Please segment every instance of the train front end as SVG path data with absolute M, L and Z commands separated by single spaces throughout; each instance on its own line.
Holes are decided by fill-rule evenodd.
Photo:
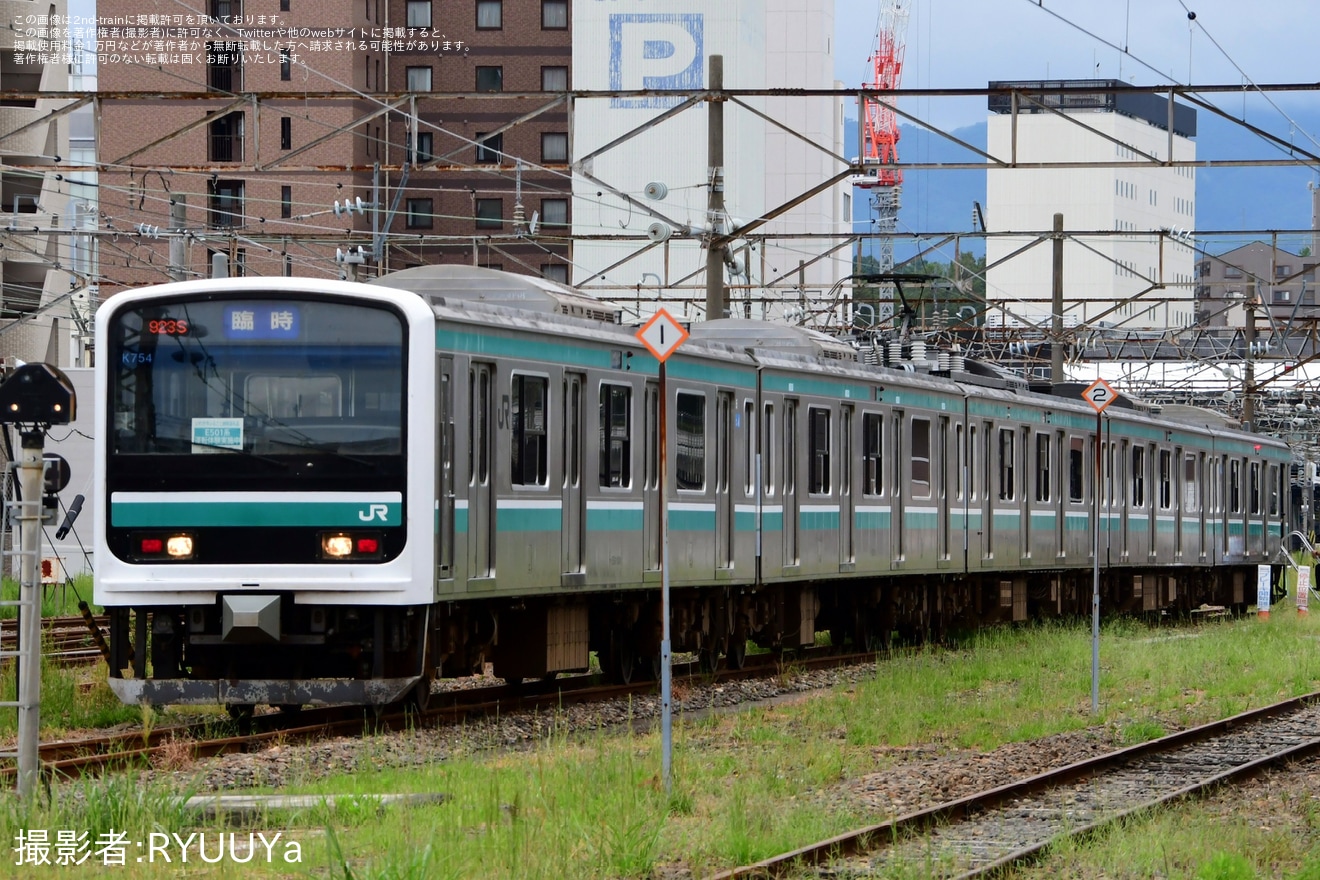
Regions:
M 253 278 L 171 284 L 114 296 L 97 312 L 97 479 L 103 489 L 95 514 L 95 600 L 111 614 L 111 687 L 124 702 L 302 705 L 320 703 L 382 704 L 397 699 L 419 680 L 434 593 L 433 311 L 413 294 L 338 282 Z

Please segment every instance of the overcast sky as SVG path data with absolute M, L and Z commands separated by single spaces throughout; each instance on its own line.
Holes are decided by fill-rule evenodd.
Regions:
M 906 88 L 984 88 L 989 80 L 1064 78 L 1120 78 L 1144 85 L 1170 83 L 1219 84 L 1316 82 L 1320 77 L 1317 36 L 1320 32 L 1320 4 L 1312 0 L 990 0 L 903 0 L 910 8 L 902 86 Z M 860 86 L 868 77 L 880 0 L 836 0 L 836 76 L 848 86 Z M 958 101 L 945 98 L 917 102 L 922 106 L 900 108 L 951 128 L 985 119 L 984 98 Z M 1241 109 L 1242 100 L 1223 96 L 1215 102 L 1226 109 Z M 1277 102 L 1317 101 L 1315 92 L 1299 97 L 1278 96 Z M 1128 47 L 1126 56 L 1114 47 Z

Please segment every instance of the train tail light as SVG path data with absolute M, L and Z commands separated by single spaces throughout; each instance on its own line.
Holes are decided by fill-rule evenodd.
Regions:
M 322 558 L 328 560 L 358 561 L 381 558 L 381 543 L 379 533 L 341 532 L 321 533 L 321 550 Z
M 185 561 L 193 558 L 195 553 L 195 537 L 188 533 L 175 533 L 173 534 L 140 534 L 132 537 L 132 548 L 136 559 L 143 561 Z

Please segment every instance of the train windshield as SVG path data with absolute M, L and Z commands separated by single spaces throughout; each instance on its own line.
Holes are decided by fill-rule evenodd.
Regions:
M 111 454 L 209 455 L 231 453 L 259 456 L 299 455 L 318 452 L 358 457 L 401 454 L 405 378 L 403 318 L 389 309 L 334 301 L 258 298 L 222 298 L 149 304 L 119 312 L 112 327 Z

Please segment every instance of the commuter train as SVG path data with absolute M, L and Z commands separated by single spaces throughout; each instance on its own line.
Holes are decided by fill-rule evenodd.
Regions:
M 547 281 L 466 266 L 406 269 L 368 284 L 287 278 L 245 278 L 168 284 L 115 295 L 97 313 L 98 504 L 95 513 L 95 600 L 111 614 L 111 687 L 124 702 L 274 704 L 424 702 L 437 675 L 464 675 L 490 660 L 498 676 L 518 680 L 589 669 L 591 652 L 615 680 L 656 673 L 660 657 L 662 560 L 667 559 L 673 649 L 738 667 L 751 643 L 784 650 L 812 644 L 818 632 L 865 649 L 940 637 L 953 628 L 1090 612 L 1096 510 L 1104 613 L 1184 612 L 1208 602 L 1241 611 L 1255 599 L 1258 566 L 1274 561 L 1288 514 L 1288 447 L 1200 409 L 1113 404 L 1099 417 L 1074 386 L 1045 392 L 958 356 L 926 359 L 919 344 L 876 351 L 800 328 L 730 318 L 691 325 L 691 336 L 666 363 L 663 410 L 659 365 L 613 306 Z

